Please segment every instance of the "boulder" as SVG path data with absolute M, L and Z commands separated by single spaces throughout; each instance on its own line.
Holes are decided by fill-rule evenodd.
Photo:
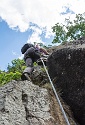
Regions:
M 73 113 L 74 117 L 80 124 L 81 125 L 85 125 L 85 39 L 79 39 L 81 40 L 77 40 L 71 43 L 69 43 L 65 45 L 60 45 L 60 49 L 59 46 L 55 50 L 48 58 L 47 63 L 48 71 L 52 80 L 53 80 L 54 84 L 57 89 L 59 88 L 61 91 L 61 96 L 65 102 L 69 105 Z

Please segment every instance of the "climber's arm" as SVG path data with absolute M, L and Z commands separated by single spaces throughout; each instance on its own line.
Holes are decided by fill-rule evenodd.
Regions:
M 42 48 L 40 48 L 40 52 L 46 54 L 44 55 L 49 55 L 49 54 L 46 49 Z

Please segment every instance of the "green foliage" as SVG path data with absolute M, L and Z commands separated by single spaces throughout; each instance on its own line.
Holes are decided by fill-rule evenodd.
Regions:
M 54 31 L 56 36 L 54 38 L 53 43 L 57 43 L 55 42 L 61 43 L 61 41 L 65 41 L 66 39 L 66 33 L 63 27 L 65 26 L 59 24 L 58 22 L 57 25 L 56 23 L 54 27 L 52 27 L 53 31 L 53 33 Z
M 36 66 L 38 65 L 35 61 L 33 65 Z
M 16 71 L 15 73 L 12 72 L 8 73 L 4 72 L 0 73 L 0 86 L 5 84 L 11 81 L 12 80 L 20 80 L 21 76 L 21 73 Z
M 25 68 L 26 67 L 25 64 L 24 60 L 16 59 L 14 61 L 13 59 L 11 63 L 13 64 L 11 65 L 8 64 L 7 70 L 9 71 L 7 72 L 16 72 L 17 71 L 22 73 L 22 72 Z
M 5 84 L 11 81 L 12 80 L 20 80 L 21 79 L 21 75 L 23 71 L 26 67 L 24 60 L 16 59 L 14 59 L 14 61 L 13 59 L 11 63 L 13 64 L 11 65 L 8 64 L 8 68 L 7 66 L 8 71 L 6 72 L 4 72 L 0 70 L 0 86 Z
M 85 36 L 85 13 L 81 14 L 77 14 L 74 20 L 73 21 L 73 22 L 69 20 L 71 19 L 65 19 L 65 21 L 66 25 L 60 24 L 59 23 L 55 24 L 56 25 L 52 27 L 52 29 L 55 34 L 55 35 L 54 39 L 52 43 L 60 43 L 70 40 L 74 40 L 79 38 Z

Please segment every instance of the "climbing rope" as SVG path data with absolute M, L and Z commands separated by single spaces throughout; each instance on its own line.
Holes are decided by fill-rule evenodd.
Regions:
M 52 87 L 56 97 L 59 104 L 61 110 L 64 116 L 65 120 L 67 124 L 67 125 L 71 125 L 70 124 L 67 117 L 62 105 L 59 98 L 55 88 L 50 77 L 45 65 L 43 60 L 41 56 L 40 60 L 41 59 L 43 65 L 48 77 Z

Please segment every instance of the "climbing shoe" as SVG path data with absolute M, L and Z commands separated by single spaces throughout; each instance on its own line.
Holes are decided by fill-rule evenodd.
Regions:
M 21 76 L 22 81 L 26 80 L 31 81 L 31 80 L 30 76 L 26 73 L 23 73 Z

